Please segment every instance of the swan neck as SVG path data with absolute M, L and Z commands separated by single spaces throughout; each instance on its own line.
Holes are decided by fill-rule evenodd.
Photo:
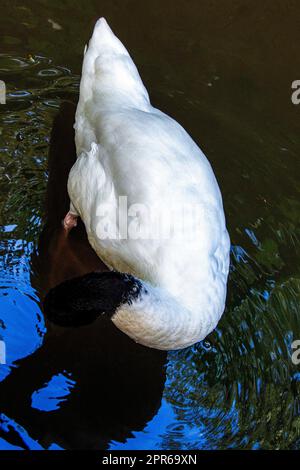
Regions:
M 202 339 L 206 336 L 207 332 L 203 327 L 201 317 L 198 312 L 193 312 L 182 305 L 177 300 L 162 289 L 150 286 L 145 283 L 140 296 L 129 304 L 124 304 L 119 307 L 111 319 L 117 327 L 137 342 L 148 347 L 164 350 L 172 350 L 181 349 L 189 346 Z

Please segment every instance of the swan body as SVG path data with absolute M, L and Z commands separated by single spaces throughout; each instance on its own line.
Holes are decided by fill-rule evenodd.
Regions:
M 126 49 L 113 33 L 103 17 L 97 23 L 84 56 L 79 100 L 75 123 L 75 140 L 78 159 L 69 173 L 68 190 L 71 202 L 70 213 L 75 217 L 80 216 L 85 225 L 89 241 L 94 250 L 110 269 L 131 275 L 137 282 L 136 289 L 131 289 L 131 297 L 126 301 L 120 303 L 111 317 L 116 326 L 136 341 L 146 346 L 167 350 L 184 348 L 206 337 L 216 326 L 224 310 L 229 262 L 229 238 L 226 228 L 221 194 L 211 166 L 203 153 L 183 128 L 173 119 L 152 106 L 136 67 Z M 149 236 L 149 214 L 138 212 L 141 203 L 143 207 L 151 208 L 155 215 L 165 222 L 182 220 L 182 206 L 197 207 L 197 230 L 190 221 L 184 237 L 178 237 L 173 230 L 166 236 Z M 130 218 L 143 236 L 122 236 L 120 223 L 115 217 L 120 198 L 125 196 Z M 106 237 L 105 231 L 107 224 L 116 228 Z M 106 211 L 104 225 L 101 217 L 104 207 Z

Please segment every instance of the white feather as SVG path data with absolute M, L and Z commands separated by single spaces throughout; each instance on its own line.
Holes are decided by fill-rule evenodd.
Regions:
M 70 173 L 68 187 L 73 213 L 75 208 L 85 224 L 90 243 L 98 255 L 109 267 L 119 271 L 133 274 L 146 284 L 149 294 L 130 305 L 122 305 L 112 318 L 117 327 L 142 344 L 160 349 L 176 349 L 184 347 L 202 339 L 215 328 L 224 310 L 229 262 L 229 237 L 226 229 L 221 194 L 211 167 L 204 154 L 181 126 L 173 119 L 151 106 L 148 95 L 135 66 L 126 49 L 113 33 L 102 17 L 97 23 L 84 58 L 75 126 L 78 158 Z M 170 219 L 170 208 L 178 221 L 182 218 L 182 205 L 197 205 L 200 209 L 200 231 L 194 234 L 192 226 L 188 238 L 179 240 L 175 237 L 152 239 L 104 239 L 99 232 L 99 208 L 104 204 L 113 208 L 117 206 L 119 196 L 128 196 L 128 206 L 138 203 L 154 208 L 163 220 Z M 141 217 L 139 222 L 142 229 L 149 230 L 149 219 Z M 107 215 L 113 220 L 114 210 Z

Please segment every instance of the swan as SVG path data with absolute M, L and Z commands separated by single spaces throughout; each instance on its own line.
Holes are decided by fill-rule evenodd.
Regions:
M 221 193 L 210 164 L 201 150 L 183 128 L 173 119 L 151 105 L 148 93 L 126 48 L 114 34 L 104 18 L 100 18 L 96 23 L 89 45 L 85 47 L 79 98 L 74 124 L 77 159 L 69 174 L 68 183 L 70 209 L 64 220 L 64 227 L 67 233 L 76 225 L 78 216 L 83 221 L 90 245 L 111 271 L 105 272 L 94 272 L 62 283 L 49 291 L 44 302 L 45 313 L 49 320 L 63 326 L 78 326 L 87 324 L 102 316 L 108 318 L 122 331 L 137 342 L 145 346 L 162 350 L 175 350 L 187 347 L 205 338 L 216 326 L 225 308 L 230 242 L 226 226 Z

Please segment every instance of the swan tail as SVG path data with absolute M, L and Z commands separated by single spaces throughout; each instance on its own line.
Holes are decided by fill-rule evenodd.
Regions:
M 95 138 L 95 121 L 95 117 L 103 107 L 107 109 L 111 107 L 130 106 L 143 110 L 148 108 L 150 102 L 148 93 L 143 83 L 136 67 L 127 50 L 122 43 L 115 35 L 104 18 L 100 18 L 96 23 L 93 34 L 89 42 L 89 45 L 85 47 L 80 86 L 80 95 L 76 113 L 75 126 L 75 137 L 77 152 L 77 156 L 84 150 L 89 150 L 91 141 Z
M 91 39 L 90 38 L 88 50 L 95 52 L 97 56 L 102 53 L 110 51 L 119 54 L 123 54 L 128 55 L 128 52 L 125 47 L 122 43 L 115 35 L 105 19 L 102 17 L 96 22 Z
M 107 66 L 112 74 L 114 67 L 114 63 L 115 59 L 121 56 L 129 57 L 128 52 L 120 40 L 115 35 L 104 18 L 100 18 L 96 23 L 93 33 L 88 45 L 85 46 L 84 53 L 84 57 L 82 69 L 81 88 L 81 96 L 83 90 L 87 95 L 87 86 L 91 87 L 91 92 L 96 85 L 95 80 L 99 81 L 99 76 L 104 74 L 103 64 Z

